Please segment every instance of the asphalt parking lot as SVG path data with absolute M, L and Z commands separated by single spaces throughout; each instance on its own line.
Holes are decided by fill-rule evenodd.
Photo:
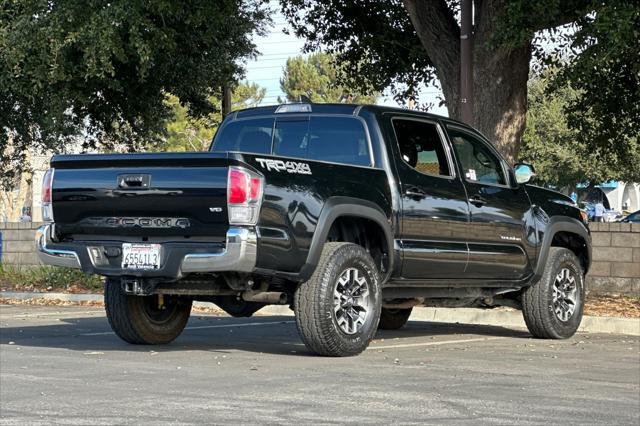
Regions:
M 566 341 L 533 340 L 525 331 L 497 327 L 411 322 L 401 331 L 380 332 L 368 351 L 358 357 L 337 359 L 310 356 L 299 339 L 291 316 L 236 319 L 195 313 L 182 336 L 171 345 L 156 348 L 126 345 L 111 333 L 102 308 L 16 306 L 0 305 L 0 424 L 178 424 L 201 423 L 419 423 L 618 424 L 640 424 L 640 347 L 638 337 L 584 333 Z

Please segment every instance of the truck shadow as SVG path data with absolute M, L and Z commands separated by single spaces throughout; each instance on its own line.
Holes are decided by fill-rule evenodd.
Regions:
M 225 353 L 234 350 L 281 355 L 306 356 L 312 355 L 305 347 L 299 338 L 293 316 L 259 316 L 251 318 L 239 318 L 200 316 L 193 316 L 184 331 L 173 343 L 158 346 L 144 345 L 132 345 L 122 341 L 113 333 L 105 317 L 60 318 L 56 324 L 38 325 L 26 324 L 20 327 L 0 327 L 0 343 L 14 345 L 18 347 L 34 347 L 55 348 L 86 352 L 126 351 L 131 352 L 166 352 L 194 350 Z M 494 326 L 435 323 L 419 321 L 411 321 L 402 329 L 393 331 L 379 330 L 375 337 L 374 344 L 389 345 L 408 343 L 427 342 L 445 336 L 445 340 L 467 339 L 476 336 L 495 336 L 527 339 L 532 337 L 525 331 L 517 330 Z

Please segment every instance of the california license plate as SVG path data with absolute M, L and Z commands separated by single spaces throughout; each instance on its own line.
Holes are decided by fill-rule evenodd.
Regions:
M 123 243 L 122 248 L 123 253 L 122 258 L 122 269 L 134 269 L 151 270 L 160 268 L 160 258 L 161 244 L 141 244 Z

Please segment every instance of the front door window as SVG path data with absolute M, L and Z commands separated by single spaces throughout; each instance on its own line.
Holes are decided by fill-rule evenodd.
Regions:
M 482 142 L 465 133 L 453 129 L 448 132 L 456 154 L 463 169 L 463 173 L 467 181 L 497 185 L 506 185 L 506 180 L 504 170 L 500 161 L 496 155 Z

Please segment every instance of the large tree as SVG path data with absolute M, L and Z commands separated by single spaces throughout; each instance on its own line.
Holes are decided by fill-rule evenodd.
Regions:
M 191 116 L 203 116 L 217 109 L 210 101 L 212 95 L 218 95 L 223 83 L 239 79 L 243 75 L 242 60 L 257 53 L 251 39 L 253 33 L 263 31 L 269 14 L 265 0 L 189 0 L 181 1 L 159 0 L 11 0 L 0 3 L 0 158 L 4 183 L 23 168 L 26 150 L 58 150 L 67 144 L 81 140 L 86 147 L 118 143 L 132 150 L 162 136 L 166 120 L 171 114 L 171 107 L 164 102 L 167 92 L 177 96 L 187 108 Z
M 442 88 L 450 117 L 460 118 L 460 51 L 459 0 L 281 0 L 282 10 L 289 19 L 296 34 L 306 39 L 306 50 L 327 49 L 348 63 L 365 63 L 348 76 L 355 82 L 366 82 L 380 89 L 392 84 L 401 98 L 414 95 L 420 83 L 430 83 L 437 79 Z M 629 25 L 630 16 L 637 15 L 638 3 L 617 0 L 474 0 L 473 88 L 475 96 L 473 124 L 492 140 L 509 161 L 517 159 L 527 111 L 527 83 L 532 57 L 547 55 L 540 43 L 540 32 L 546 30 L 554 42 L 571 48 L 580 54 L 599 43 L 587 37 L 585 43 L 566 35 L 560 26 L 573 23 L 578 34 L 591 23 L 600 19 L 599 10 L 627 6 L 626 14 L 615 18 L 628 19 L 625 27 L 637 41 L 637 26 Z M 637 52 L 621 61 L 637 61 Z M 593 73 L 586 78 L 593 81 Z M 637 42 L 629 45 L 637 47 Z
M 635 157 L 635 177 L 619 178 L 628 181 L 640 181 L 640 162 L 634 154 L 638 154 L 640 131 L 640 1 L 608 0 L 600 5 L 596 14 L 587 15 L 579 20 L 576 33 L 572 35 L 570 43 L 565 44 L 566 52 L 553 62 L 561 70 L 551 83 L 551 90 L 569 86 L 577 91 L 577 96 L 569 101 L 564 109 L 569 127 L 576 132 L 579 140 L 593 152 L 602 152 L 601 158 L 611 158 L 611 165 L 622 161 L 621 173 Z
M 593 186 L 608 180 L 620 180 L 630 182 L 640 181 L 640 141 L 637 135 L 626 135 L 619 147 L 612 147 L 596 143 L 581 130 L 570 127 L 566 110 L 584 96 L 584 92 L 569 85 L 558 86 L 557 70 L 548 68 L 543 73 L 535 75 L 528 83 L 528 99 L 527 126 L 523 136 L 523 145 L 520 155 L 522 160 L 534 164 L 537 174 L 535 183 L 560 188 L 574 188 L 580 183 Z M 586 110 L 578 119 L 586 122 L 588 127 L 596 125 Z
M 369 87 L 366 91 L 357 90 L 340 83 L 339 77 L 345 64 L 338 65 L 333 56 L 326 53 L 315 53 L 307 57 L 299 56 L 287 60 L 283 76 L 280 81 L 280 87 L 286 95 L 288 101 L 293 102 L 299 101 L 302 96 L 306 96 L 312 101 L 318 103 L 337 103 L 344 102 L 374 104 L 379 94 Z

